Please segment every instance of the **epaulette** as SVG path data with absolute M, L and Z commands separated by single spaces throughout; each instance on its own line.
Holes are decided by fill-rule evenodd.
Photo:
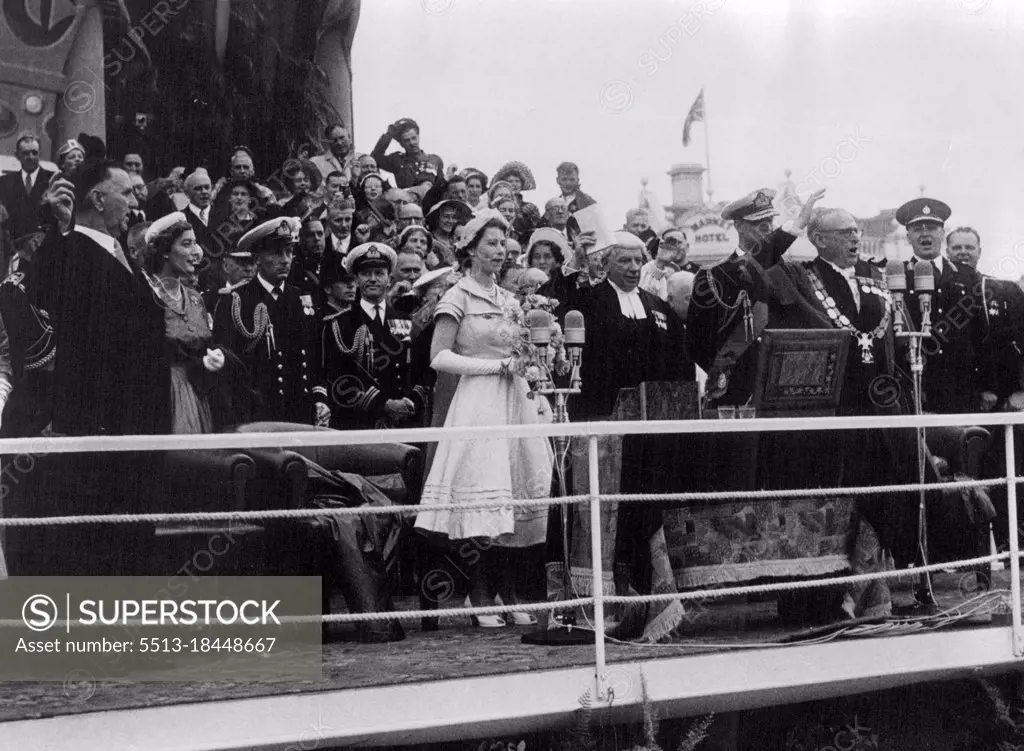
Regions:
M 233 285 L 225 285 L 222 289 L 217 290 L 217 294 L 221 295 L 225 295 L 230 294 L 246 284 L 248 280 L 243 280 Z
M 22 283 L 24 280 L 25 276 L 24 272 L 14 272 L 5 279 L 3 281 L 4 284 L 11 284 L 22 288 Z

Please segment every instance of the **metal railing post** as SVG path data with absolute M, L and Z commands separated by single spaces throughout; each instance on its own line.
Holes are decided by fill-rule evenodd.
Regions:
M 1016 479 L 1014 426 L 1009 424 L 1004 427 L 1006 466 L 1007 490 L 1010 562 L 1013 653 L 1016 658 L 1024 657 L 1024 629 L 1022 625 L 1020 572 Z
M 608 694 L 605 676 L 606 668 L 602 553 L 601 534 L 602 529 L 599 478 L 598 436 L 590 435 L 588 439 L 588 470 L 590 495 L 589 499 L 591 536 L 592 578 L 592 590 L 594 602 L 595 659 L 596 695 L 599 701 L 607 701 Z

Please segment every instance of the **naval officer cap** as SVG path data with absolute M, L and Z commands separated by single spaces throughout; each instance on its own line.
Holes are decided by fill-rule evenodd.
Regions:
M 369 242 L 357 246 L 346 254 L 344 261 L 345 270 L 354 275 L 360 271 L 372 268 L 386 268 L 389 273 L 393 273 L 397 262 L 397 256 L 394 250 L 382 243 L 376 242 Z
M 249 252 L 255 255 L 264 252 L 273 252 L 296 243 L 301 224 L 296 217 L 279 217 L 263 222 L 243 235 L 239 240 L 235 252 L 240 253 Z
M 761 188 L 727 205 L 722 211 L 721 216 L 723 220 L 741 220 L 751 222 L 759 222 L 777 216 L 778 212 L 772 204 L 777 191 L 767 188 Z
M 952 212 L 951 208 L 944 202 L 929 198 L 922 197 L 907 202 L 898 208 L 895 215 L 897 222 L 904 226 L 924 222 L 935 222 L 941 225 L 947 221 Z

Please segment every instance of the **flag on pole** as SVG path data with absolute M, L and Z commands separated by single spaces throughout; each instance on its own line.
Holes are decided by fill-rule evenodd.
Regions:
M 682 142 L 684 147 L 689 146 L 691 140 L 690 131 L 692 124 L 696 122 L 704 122 L 704 92 L 703 87 L 692 105 L 684 122 L 682 137 Z

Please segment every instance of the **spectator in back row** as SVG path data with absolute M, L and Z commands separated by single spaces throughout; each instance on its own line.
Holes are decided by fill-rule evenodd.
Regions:
M 561 196 L 566 202 L 569 216 L 596 203 L 595 199 L 584 192 L 580 189 L 579 170 L 577 165 L 572 162 L 563 162 L 556 169 L 557 176 L 556 181 L 561 191 Z
M 377 142 L 371 154 L 378 168 L 388 171 L 394 175 L 397 187 L 401 188 L 420 187 L 426 191 L 444 175 L 444 162 L 439 156 L 425 152 L 420 146 L 420 129 L 417 123 L 409 118 L 403 118 L 392 124 Z M 385 153 L 391 141 L 399 141 L 405 152 Z
M 325 127 L 324 138 L 328 146 L 324 152 L 311 158 L 312 164 L 319 170 L 321 177 L 325 180 L 333 173 L 337 172 L 343 174 L 348 181 L 356 178 L 352 175 L 353 158 L 351 137 L 346 126 L 340 123 L 336 123 Z
M 20 165 L 20 170 L 0 176 L 0 202 L 8 211 L 7 230 L 13 238 L 30 233 L 41 224 L 40 203 L 48 184 L 54 173 L 40 167 L 40 141 L 33 136 L 27 135 L 18 139 L 16 146 L 16 155 Z

